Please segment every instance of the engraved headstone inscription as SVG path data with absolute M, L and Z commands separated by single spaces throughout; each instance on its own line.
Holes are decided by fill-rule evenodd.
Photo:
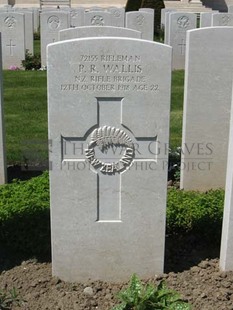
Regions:
M 141 33 L 137 31 L 131 29 L 119 27 L 105 26 L 106 27 L 92 26 L 87 26 L 83 27 L 79 27 L 61 30 L 59 33 L 59 41 L 73 39 L 75 38 L 92 37 L 110 36 L 119 37 L 141 38 Z
M 233 52 L 233 27 L 209 27 L 188 31 L 187 37 L 188 51 L 186 61 L 186 72 L 184 96 L 184 111 L 183 118 L 182 153 L 181 160 L 182 164 L 181 175 L 181 188 L 188 190 L 198 190 L 203 191 L 225 187 L 227 154 L 229 134 L 230 110 L 232 94 L 233 68 L 232 56 Z
M 49 135 L 52 147 L 50 151 L 50 165 L 52 247 L 53 274 L 67 281 L 84 281 L 97 279 L 116 282 L 128 279 L 133 272 L 145 277 L 150 276 L 163 271 L 164 253 L 167 168 L 167 153 L 171 72 L 171 48 L 162 44 L 146 41 L 141 44 L 141 39 L 100 37 L 76 39 L 50 44 L 48 48 L 48 89 Z
M 25 58 L 25 36 L 24 25 L 25 21 L 24 18 L 24 14 L 16 13 L 12 12 L 6 13 L 0 13 L 0 31 L 2 34 L 2 49 L 3 65 L 3 69 L 8 69 L 12 66 L 20 67 L 22 66 L 22 62 Z

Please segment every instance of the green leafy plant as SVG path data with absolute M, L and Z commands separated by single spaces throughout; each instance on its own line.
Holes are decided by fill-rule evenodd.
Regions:
M 11 253 L 26 259 L 34 257 L 41 258 L 50 258 L 50 224 L 49 201 L 49 187 L 48 172 L 43 173 L 45 174 L 27 181 L 15 181 L 14 183 L 0 186 L 0 247 L 5 249 Z
M 9 310 L 11 309 L 13 305 L 19 306 L 20 305 L 22 300 L 20 296 L 14 287 L 13 289 L 8 291 L 4 290 L 0 290 L 0 310 Z
M 191 309 L 191 305 L 181 299 L 180 295 L 176 292 L 172 290 L 168 289 L 164 281 L 161 281 L 157 287 L 151 284 L 143 284 L 136 274 L 134 274 L 131 279 L 128 288 L 127 288 L 119 293 L 118 296 L 122 303 L 114 307 L 112 310 L 187 310 Z
M 25 69 L 26 70 L 39 70 L 41 67 L 41 59 L 39 54 L 37 54 L 33 55 L 28 52 L 28 50 L 26 50 L 25 60 L 22 60 L 22 65 Z

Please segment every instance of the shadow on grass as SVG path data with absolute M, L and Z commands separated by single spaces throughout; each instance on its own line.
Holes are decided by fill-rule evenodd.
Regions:
M 209 259 L 218 258 L 220 253 L 220 243 L 221 235 L 217 235 L 210 240 L 210 238 L 206 238 L 190 233 L 186 235 L 178 235 L 170 236 L 166 237 L 165 256 L 165 264 L 164 271 L 165 273 L 174 272 L 182 272 L 189 269 L 194 266 L 197 266 L 202 260 Z
M 50 213 L 48 209 L 37 212 L 33 212 L 33 214 L 22 214 L 15 216 L 9 220 L 4 222 L 0 224 L 0 271 L 7 270 L 12 268 L 17 265 L 21 264 L 22 261 L 30 259 L 35 259 L 39 262 L 51 262 L 50 230 Z

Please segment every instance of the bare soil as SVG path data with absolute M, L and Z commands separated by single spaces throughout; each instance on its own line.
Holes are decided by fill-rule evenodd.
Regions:
M 109 310 L 118 303 L 116 295 L 127 283 L 114 284 L 106 283 L 100 281 L 81 283 L 66 283 L 57 278 L 52 277 L 51 272 L 51 262 L 39 262 L 34 259 L 24 261 L 17 263 L 12 267 L 14 257 L 8 257 L 8 262 L 4 258 L 4 262 L 0 255 L 0 265 L 1 269 L 0 278 L 0 289 L 11 290 L 13 287 L 19 293 L 21 304 L 12 306 L 12 310 L 92 310 L 96 309 L 103 310 Z M 187 300 L 193 305 L 193 309 L 202 310 L 222 310 L 233 309 L 233 272 L 221 272 L 219 269 L 219 243 L 215 242 L 208 242 L 191 236 L 181 237 L 175 236 L 171 238 L 167 238 L 166 245 L 165 274 L 155 276 L 154 278 L 143 280 L 152 282 L 157 285 L 164 278 L 168 287 L 177 291 Z

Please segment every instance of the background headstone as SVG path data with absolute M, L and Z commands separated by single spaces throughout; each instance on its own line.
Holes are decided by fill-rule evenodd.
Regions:
M 119 27 L 124 27 L 125 25 L 125 9 L 123 8 L 109 8 L 108 10 L 111 14 L 111 22 L 112 26 Z
M 83 26 L 85 27 L 80 27 L 61 30 L 59 33 L 59 39 L 60 41 L 64 40 L 68 40 L 76 38 L 89 37 L 98 37 L 109 36 L 139 38 L 141 38 L 141 33 L 135 30 L 120 27 L 104 26 L 106 27 L 92 26 Z
M 171 12 L 175 12 L 176 10 L 174 9 L 164 8 L 162 9 L 161 10 L 161 29 L 165 28 L 165 13 Z
M 89 12 L 85 12 L 84 17 L 84 25 L 87 26 L 111 26 L 111 15 L 109 12 L 101 11 L 91 11 Z
M 211 27 L 212 23 L 212 14 L 214 13 L 210 12 L 201 12 L 200 15 L 200 28 L 209 27 Z
M 22 10 L 23 9 L 17 9 L 16 12 L 19 13 L 24 14 L 25 22 L 25 49 L 28 50 L 29 53 L 33 55 L 34 53 L 34 41 L 33 43 L 34 37 L 34 27 L 33 12 L 26 9 Z
M 46 66 L 46 48 L 49 43 L 57 42 L 58 40 L 58 34 L 60 30 L 69 28 L 70 26 L 70 14 L 67 12 L 61 11 L 61 12 L 57 10 L 58 11 L 45 11 L 40 14 L 41 36 L 41 62 L 42 66 Z
M 184 106 L 182 143 L 183 154 L 181 158 L 182 163 L 181 176 L 181 182 L 180 186 L 186 190 L 198 190 L 203 191 L 225 187 L 227 154 L 229 134 L 230 109 L 232 92 L 233 68 L 232 56 L 233 52 L 233 27 L 211 27 L 190 31 L 187 33 L 187 49 L 185 75 Z
M 229 144 L 228 153 L 227 166 L 226 179 L 225 192 L 224 213 L 223 217 L 222 236 L 221 240 L 220 263 L 220 269 L 223 271 L 233 271 L 233 110 L 231 106 L 230 130 L 229 137 Z
M 173 69 L 184 69 L 185 65 L 185 61 L 186 39 L 186 34 L 187 30 L 193 29 L 196 28 L 197 23 L 197 19 L 196 14 L 192 13 L 186 13 L 173 12 L 169 14 L 169 29 L 168 40 L 167 44 L 169 44 L 173 49 L 173 66 L 172 64 Z
M 0 13 L 0 31 L 2 34 L 2 49 L 3 65 L 3 69 L 8 69 L 12 66 L 20 67 L 22 66 L 22 62 L 25 58 L 25 33 L 24 28 L 25 30 L 24 19 L 24 14 L 16 13 L 12 12 L 6 13 Z
M 85 8 L 74 8 L 76 9 L 72 8 L 70 13 L 71 15 L 71 27 L 77 27 L 84 26 L 84 20 Z
M 67 281 L 101 280 L 115 282 L 128 280 L 132 273 L 136 273 L 141 277 L 147 277 L 163 272 L 164 253 L 167 171 L 162 167 L 167 155 L 157 153 L 158 141 L 164 145 L 168 142 L 171 71 L 171 48 L 161 44 L 126 38 L 109 38 L 105 37 L 70 40 L 52 44 L 48 48 L 48 84 L 49 138 L 52 142 L 53 148 L 50 153 L 51 170 L 50 170 L 52 246 L 52 263 L 53 275 Z
M 233 14 L 231 13 L 216 13 L 212 15 L 212 26 L 233 26 Z
M 135 11 L 131 12 L 127 12 L 126 15 L 126 27 L 132 29 L 139 31 L 142 33 L 142 39 L 149 40 L 153 41 L 154 37 L 154 21 L 153 14 L 147 12 L 141 11 L 139 12 Z
M 1 43 L 1 32 L 0 34 L 0 77 L 1 75 L 0 82 L 0 184 L 5 184 L 7 181 L 7 168 L 6 161 L 5 142 L 5 134 L 4 117 L 3 90 L 2 66 Z

